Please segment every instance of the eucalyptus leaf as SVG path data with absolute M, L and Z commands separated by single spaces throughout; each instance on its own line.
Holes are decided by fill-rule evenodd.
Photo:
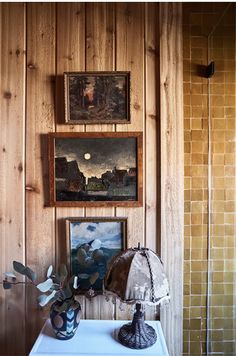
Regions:
M 53 278 L 54 283 L 58 284 L 58 286 L 61 282 L 59 276 L 58 272 L 57 274 L 56 272 L 54 276 L 54 274 L 50 277 Z
M 53 266 L 51 265 L 50 265 L 47 271 L 47 277 L 48 279 L 51 275 L 53 270 Z
M 34 282 L 36 279 L 36 273 L 29 268 L 30 267 L 25 266 L 21 263 L 16 261 L 13 261 L 13 267 L 15 271 L 23 275 L 27 276 L 30 280 Z
M 16 279 L 16 275 L 14 273 L 10 272 L 6 272 L 4 273 L 6 277 Z
M 12 285 L 11 283 L 5 280 L 3 280 L 3 287 L 5 290 L 10 289 L 11 289 Z
M 37 288 L 42 292 L 46 292 L 50 290 L 53 284 L 53 282 L 51 278 L 48 278 L 46 281 L 41 283 L 37 285 Z
M 45 294 L 41 295 L 37 298 L 38 300 L 39 305 L 42 307 L 46 305 L 47 303 L 53 299 L 56 293 L 56 291 L 53 291 L 51 294 L 47 295 Z
M 15 271 L 21 274 L 25 275 L 25 268 L 26 268 L 22 263 L 15 261 L 13 261 L 13 267 Z
M 60 288 L 60 287 L 57 283 L 53 283 L 50 289 L 51 291 L 54 290 L 58 291 Z
M 72 297 L 73 295 L 72 289 L 71 288 L 68 282 L 65 287 L 61 290 L 63 297 L 63 299 L 67 299 Z
M 35 272 L 33 271 L 28 267 L 26 267 L 25 274 L 29 279 L 33 282 L 36 280 L 37 276 Z
M 78 274 L 78 277 L 81 279 L 87 279 L 91 276 L 89 274 L 85 273 L 82 273 Z
M 89 280 L 92 286 L 95 282 L 96 282 L 99 276 L 99 274 L 100 273 L 96 272 L 94 273 L 90 276 Z
M 76 289 L 78 288 L 78 277 L 76 276 L 74 276 L 73 288 Z
M 60 282 L 63 282 L 66 278 L 68 274 L 67 269 L 65 264 L 61 264 L 59 267 L 58 277 L 59 277 Z
M 39 305 L 43 307 L 45 304 L 46 306 L 47 297 L 49 297 L 45 294 L 38 296 L 37 300 L 39 304 Z

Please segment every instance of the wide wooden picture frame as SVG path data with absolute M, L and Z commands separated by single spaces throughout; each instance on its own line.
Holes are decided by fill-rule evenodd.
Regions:
M 84 294 L 91 293 L 88 295 L 92 296 L 103 292 L 103 281 L 110 262 L 115 255 L 123 250 L 127 247 L 127 218 L 121 217 L 109 218 L 111 217 L 91 217 L 89 218 L 75 217 L 66 219 L 67 251 L 67 258 L 68 268 L 72 275 L 78 276 L 79 294 Z
M 84 133 L 48 133 L 49 159 L 50 199 L 50 206 L 72 207 L 111 206 L 133 207 L 142 206 L 143 200 L 143 139 L 142 132 L 102 132 L 100 133 L 90 132 Z
M 65 120 L 67 124 L 83 124 L 122 123 L 130 123 L 130 72 L 125 72 L 117 71 L 115 72 L 64 72 L 64 79 L 65 105 Z

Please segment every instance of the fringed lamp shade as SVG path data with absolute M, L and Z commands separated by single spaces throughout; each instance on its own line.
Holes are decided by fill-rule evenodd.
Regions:
M 118 336 L 121 343 L 131 348 L 140 349 L 148 347 L 152 345 L 156 342 L 156 332 L 152 327 L 145 323 L 143 313 L 141 310 L 141 304 L 157 305 L 164 299 L 169 299 L 169 288 L 167 279 L 165 275 L 162 263 L 157 255 L 152 251 L 146 248 L 137 247 L 128 249 L 118 254 L 112 261 L 105 278 L 104 285 L 106 292 L 114 294 L 122 301 L 126 303 L 136 303 L 136 311 L 132 323 L 126 324 L 121 328 Z

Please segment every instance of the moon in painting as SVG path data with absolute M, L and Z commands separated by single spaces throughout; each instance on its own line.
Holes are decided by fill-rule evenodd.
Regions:
M 84 159 L 86 160 L 90 160 L 91 158 L 91 154 L 87 152 L 87 153 L 84 154 Z

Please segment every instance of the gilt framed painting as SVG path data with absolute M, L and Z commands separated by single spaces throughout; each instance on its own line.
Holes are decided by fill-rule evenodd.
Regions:
M 119 218 L 92 217 L 88 218 L 70 218 L 66 219 L 67 235 L 67 248 L 68 264 L 71 274 L 78 276 L 79 293 L 85 294 L 89 293 L 89 296 L 93 296 L 97 294 L 101 294 L 103 290 L 103 280 L 110 262 L 115 255 L 126 248 L 127 242 L 127 218 Z
M 65 105 L 65 121 L 69 124 L 83 124 L 122 123 L 130 123 L 130 72 L 64 72 L 64 79 Z
M 142 132 L 106 132 L 96 133 L 89 132 L 85 133 L 51 133 L 48 135 L 49 145 L 49 165 L 50 187 L 50 206 L 62 206 L 66 207 L 73 206 L 87 207 L 88 206 L 122 206 L 127 207 L 142 206 L 143 196 L 143 183 L 142 172 L 143 168 L 142 137 Z

